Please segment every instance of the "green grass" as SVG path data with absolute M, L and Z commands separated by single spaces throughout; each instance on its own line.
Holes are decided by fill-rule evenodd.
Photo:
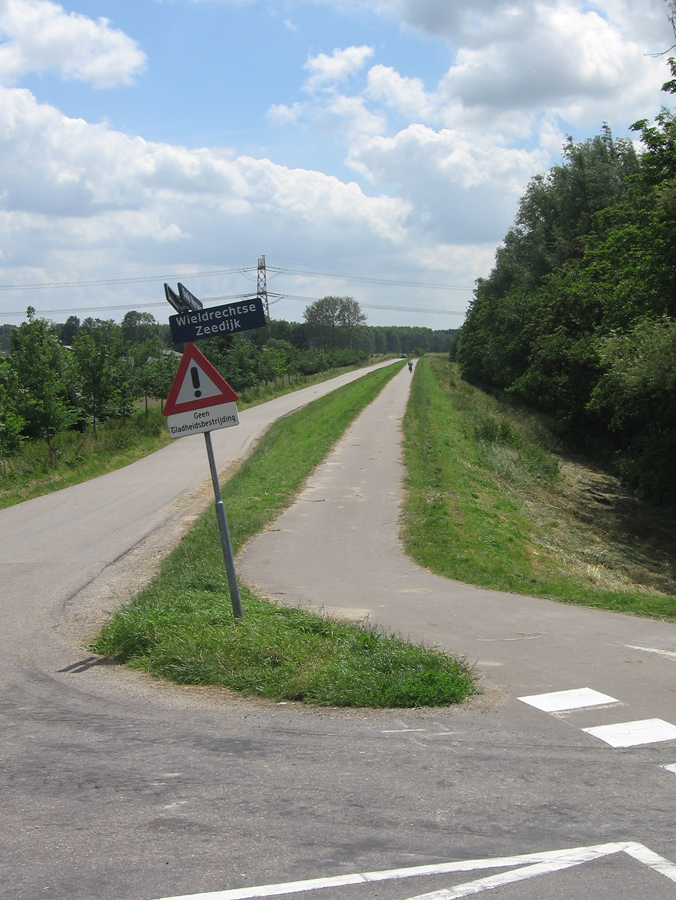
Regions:
M 474 585 L 676 621 L 675 549 L 672 520 L 622 489 L 618 482 L 581 461 L 565 457 L 557 439 L 541 418 L 503 403 L 463 382 L 452 365 L 438 356 L 422 360 L 417 367 L 404 424 L 404 457 L 407 470 L 403 534 L 406 552 L 420 564 L 441 575 Z
M 120 420 L 111 420 L 97 426 L 97 440 L 89 427 L 84 432 L 68 431 L 57 434 L 55 438 L 56 454 L 56 466 L 51 465 L 49 451 L 45 440 L 32 440 L 26 442 L 19 456 L 9 459 L 0 458 L 0 509 L 82 482 L 127 465 L 159 449 L 170 441 L 165 419 L 158 407 L 151 407 L 146 418 L 145 411 L 138 411 L 129 418 L 124 426 Z
M 454 704 L 475 691 L 472 673 L 462 660 L 388 635 L 374 627 L 334 620 L 258 598 L 243 585 L 241 591 L 244 620 L 233 618 L 213 508 L 197 522 L 193 531 L 164 562 L 158 579 L 113 617 L 92 649 L 137 668 L 182 684 L 222 685 L 245 694 L 283 701 L 296 700 L 331 706 L 407 707 Z M 348 426 L 402 367 L 395 364 L 367 375 L 274 424 L 251 456 L 224 486 L 222 491 L 234 553 L 286 508 L 316 465 L 322 461 Z

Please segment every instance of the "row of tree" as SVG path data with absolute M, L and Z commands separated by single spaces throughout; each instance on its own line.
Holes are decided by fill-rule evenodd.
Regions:
M 27 321 L 11 331 L 11 353 L 0 365 L 0 456 L 10 456 L 16 453 L 24 439 L 42 439 L 46 441 L 53 464 L 55 457 L 55 435 L 71 427 L 82 428 L 87 421 L 92 424 L 94 435 L 100 420 L 113 416 L 125 422 L 140 398 L 154 398 L 166 397 L 178 365 L 178 355 L 163 347 L 156 324 L 150 315 L 133 312 L 126 315 L 122 326 L 110 321 L 87 319 L 69 336 L 70 344 L 64 345 L 60 338 L 61 327 L 35 316 L 35 309 L 28 308 Z
M 1 326 L 0 338 L 9 353 L 0 359 L 0 456 L 12 456 L 26 439 L 38 438 L 46 440 L 53 461 L 57 432 L 90 424 L 95 434 L 99 422 L 115 416 L 124 422 L 140 400 L 165 399 L 175 374 L 182 346 L 172 347 L 168 325 L 160 325 L 151 314 L 130 310 L 119 325 L 113 321 L 72 316 L 62 323 L 53 323 L 39 317 L 29 307 L 27 321 L 18 326 Z M 368 328 L 360 305 L 351 297 L 326 297 L 307 307 L 302 324 L 270 320 L 265 328 L 239 335 L 212 338 L 199 345 L 205 354 L 238 393 L 269 383 L 343 367 L 365 364 L 372 353 L 418 355 L 428 351 L 449 352 L 455 332 L 406 327 Z
M 360 304 L 351 297 L 339 297 L 329 296 L 312 303 L 305 309 L 302 323 L 291 323 L 281 320 L 270 320 L 268 327 L 254 333 L 251 339 L 260 344 L 266 344 L 270 339 L 283 340 L 300 349 L 313 349 L 327 352 L 338 349 L 359 349 L 371 354 L 390 354 L 421 355 L 427 352 L 449 353 L 458 329 L 435 330 L 419 326 L 368 326 Z
M 533 179 L 521 200 L 515 222 L 498 251 L 490 277 L 479 280 L 466 321 L 460 331 L 456 351 L 463 375 L 474 382 L 495 386 L 558 419 L 580 447 L 600 454 L 645 494 L 671 504 L 676 503 L 676 480 L 672 474 L 676 449 L 676 116 L 664 108 L 652 124 L 643 119 L 632 126 L 645 148 L 639 156 L 630 141 L 614 139 L 607 125 L 597 137 L 565 145 L 562 164 Z M 673 77 L 663 89 L 676 94 L 676 60 L 669 61 Z

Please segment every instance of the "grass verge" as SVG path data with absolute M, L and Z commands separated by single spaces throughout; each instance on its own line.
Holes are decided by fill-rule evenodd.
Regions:
M 52 466 L 46 441 L 32 440 L 25 443 L 19 456 L 10 459 L 0 458 L 0 509 L 74 485 L 127 465 L 159 449 L 170 441 L 165 419 L 157 406 L 147 411 L 138 411 L 128 418 L 124 427 L 120 420 L 110 420 L 98 426 L 96 440 L 90 427 L 82 433 L 75 431 L 62 432 L 55 436 L 57 463 Z
M 453 657 L 385 634 L 375 627 L 351 624 L 262 600 L 242 585 L 243 622 L 233 619 L 213 508 L 197 522 L 193 531 L 164 562 L 159 577 L 106 625 L 93 649 L 126 664 L 183 684 L 222 685 L 248 695 L 280 700 L 299 700 L 327 706 L 411 707 L 457 703 L 475 691 L 470 668 Z M 395 364 L 367 375 L 274 424 L 251 456 L 224 486 L 223 494 L 234 553 L 288 505 L 314 467 L 322 461 L 348 426 L 402 367 Z
M 403 536 L 406 551 L 415 561 L 443 576 L 480 586 L 676 621 L 676 550 L 671 517 L 641 502 L 613 478 L 580 460 L 568 458 L 542 418 L 501 402 L 460 380 L 455 368 L 441 357 L 430 357 L 418 364 L 404 423 L 407 498 L 405 503 Z

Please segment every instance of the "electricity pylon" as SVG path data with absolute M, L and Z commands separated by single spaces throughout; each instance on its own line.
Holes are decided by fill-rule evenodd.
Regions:
M 259 257 L 258 261 L 257 276 L 257 297 L 263 301 L 264 309 L 266 317 L 269 318 L 269 310 L 266 280 L 266 268 L 265 255 Z

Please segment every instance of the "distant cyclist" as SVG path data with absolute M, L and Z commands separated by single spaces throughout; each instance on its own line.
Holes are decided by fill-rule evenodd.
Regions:
M 413 361 L 411 360 L 408 361 L 408 366 L 409 372 L 412 372 L 413 370 Z

